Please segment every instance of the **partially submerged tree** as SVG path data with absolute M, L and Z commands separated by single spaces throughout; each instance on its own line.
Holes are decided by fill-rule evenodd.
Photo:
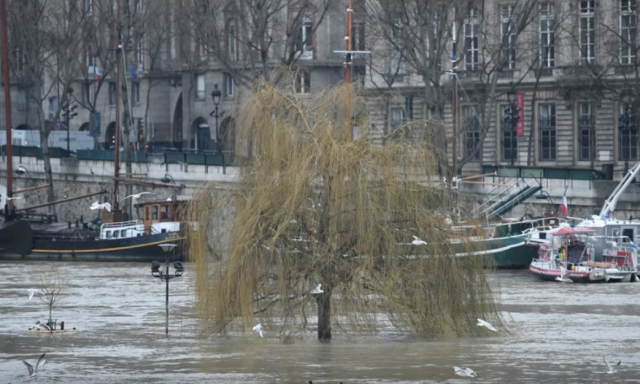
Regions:
M 38 289 L 41 291 L 40 300 L 47 305 L 49 314 L 48 320 L 49 324 L 53 323 L 52 313 L 54 308 L 62 302 L 64 297 L 64 291 L 68 284 L 68 280 L 65 274 L 57 267 L 52 267 L 52 268 L 44 270 L 37 275 L 37 279 Z
M 366 132 L 356 141 L 344 142 L 345 88 L 331 89 L 312 98 L 297 99 L 293 90 L 284 90 L 265 83 L 257 85 L 253 96 L 245 105 L 237 126 L 238 138 L 236 153 L 248 153 L 247 143 L 252 143 L 251 158 L 245 158 L 241 182 L 222 193 L 216 184 L 205 185 L 195 196 L 190 206 L 188 220 L 198 222 L 198 230 L 189 233 L 191 256 L 196 263 L 198 304 L 205 334 L 222 332 L 236 325 L 251 326 L 256 316 L 265 324 L 306 324 L 309 302 L 318 304 L 318 339 L 331 339 L 333 323 L 348 323 L 357 329 L 375 329 L 381 312 L 397 328 L 409 330 L 421 336 L 452 336 L 479 332 L 475 322 L 478 317 L 498 320 L 494 299 L 479 259 L 460 255 L 475 248 L 465 235 L 445 225 L 445 218 L 455 207 L 455 192 L 445 187 L 434 172 L 434 151 L 427 139 L 409 127 L 383 147 L 374 145 L 366 139 Z M 214 218 L 227 210 L 230 204 L 236 206 L 228 252 L 220 263 L 209 253 L 207 239 L 215 229 Z M 364 101 L 350 94 L 355 110 L 363 108 Z M 413 235 L 423 239 L 429 245 L 413 245 Z M 309 293 L 318 283 L 324 292 L 315 296 Z M 214 255 L 225 245 L 214 244 Z M 366 121 L 353 121 L 360 127 L 368 126 Z

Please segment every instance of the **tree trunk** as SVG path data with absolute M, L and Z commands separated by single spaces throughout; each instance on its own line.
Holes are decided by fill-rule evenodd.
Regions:
M 316 300 L 318 308 L 318 340 L 329 340 L 332 338 L 331 327 L 331 293 L 326 287 L 324 292 L 316 297 Z
M 49 133 L 50 129 L 47 127 L 42 107 L 37 107 L 40 130 L 41 145 L 43 157 L 44 167 L 46 182 L 49 186 L 47 189 L 47 197 L 49 203 L 55 201 L 54 189 L 52 177 L 52 173 L 51 160 L 48 142 Z M 55 205 L 50 205 L 48 208 L 50 214 L 55 214 Z
M 52 313 L 53 303 L 50 302 L 49 305 L 49 325 L 51 326 L 52 322 L 53 324 Z

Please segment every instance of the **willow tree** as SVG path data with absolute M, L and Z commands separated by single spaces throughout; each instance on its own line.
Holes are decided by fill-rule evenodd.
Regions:
M 498 321 L 494 299 L 479 260 L 459 255 L 474 248 L 464 234 L 454 231 L 444 223 L 455 202 L 454 193 L 435 177 L 435 152 L 429 144 L 428 129 L 407 127 L 403 134 L 397 132 L 382 146 L 372 145 L 362 127 L 368 126 L 364 118 L 353 118 L 352 125 L 361 127 L 361 136 L 352 141 L 345 140 L 345 88 L 334 88 L 310 98 L 300 98 L 294 91 L 259 83 L 237 122 L 237 154 L 249 154 L 241 165 L 241 182 L 223 191 L 215 184 L 204 186 L 194 197 L 189 210 L 189 219 L 199 223 L 198 230 L 190 233 L 190 255 L 196 263 L 198 304 L 205 334 L 223 332 L 235 326 L 249 327 L 258 322 L 279 326 L 306 325 L 312 303 L 317 303 L 318 339 L 331 339 L 332 326 L 345 324 L 355 331 L 374 330 L 382 317 L 396 328 L 411 331 L 421 336 L 452 336 L 481 332 L 475 323 L 478 316 Z M 224 244 L 209 244 L 212 233 L 220 228 L 215 219 L 231 205 L 235 207 L 226 254 L 220 251 Z M 364 109 L 363 99 L 352 93 L 351 106 L 355 111 Z M 423 239 L 428 245 L 412 245 L 413 236 Z M 310 293 L 319 283 L 324 293 L 314 295 Z

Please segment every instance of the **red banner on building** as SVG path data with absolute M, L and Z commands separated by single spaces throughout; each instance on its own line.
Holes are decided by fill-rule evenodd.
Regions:
M 524 93 L 520 92 L 519 91 L 516 95 L 516 108 L 520 110 L 519 111 L 518 114 L 519 118 L 516 124 L 516 136 L 519 137 L 523 137 L 524 135 Z

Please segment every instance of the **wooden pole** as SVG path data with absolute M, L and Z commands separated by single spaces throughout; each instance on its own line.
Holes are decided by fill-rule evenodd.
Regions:
M 9 66 L 8 41 L 8 33 L 6 9 L 6 0 L 0 0 L 0 15 L 2 26 L 2 65 L 4 86 L 5 104 L 5 119 L 6 141 L 6 158 L 7 170 L 6 197 L 12 197 L 12 170 L 11 131 L 11 104 L 10 89 Z M 13 202 L 7 198 L 8 209 L 11 211 L 13 207 Z
M 345 103 L 345 138 L 346 142 L 351 142 L 351 117 L 350 104 L 351 64 L 353 59 L 350 51 L 352 51 L 352 38 L 351 34 L 352 16 L 352 0 L 349 0 L 348 5 L 346 23 L 346 48 L 347 52 L 346 56 L 345 65 L 346 98 Z

